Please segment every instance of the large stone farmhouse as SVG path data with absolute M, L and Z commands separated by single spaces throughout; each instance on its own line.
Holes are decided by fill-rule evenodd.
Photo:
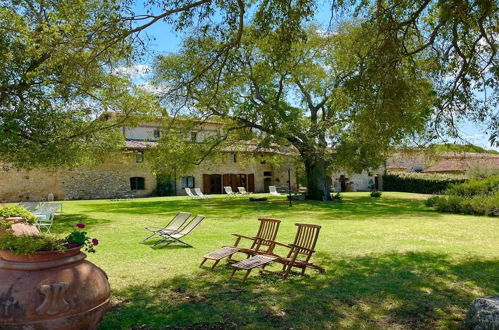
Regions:
M 53 199 L 57 200 L 80 199 L 108 199 L 126 197 L 142 197 L 156 194 L 157 177 L 153 172 L 148 161 L 148 151 L 156 146 L 161 133 L 161 123 L 144 122 L 135 127 L 122 127 L 126 145 L 122 151 L 110 157 L 103 163 L 95 166 L 72 169 L 62 168 L 52 169 L 44 168 L 27 171 L 13 168 L 6 164 L 0 167 L 0 202 L 28 200 L 42 200 Z M 177 195 L 185 195 L 185 188 L 200 188 L 206 194 L 223 194 L 223 186 L 231 186 L 236 192 L 238 187 L 245 187 L 248 192 L 266 192 L 271 185 L 288 186 L 288 168 L 293 166 L 294 154 L 284 149 L 259 149 L 256 144 L 246 143 L 225 149 L 213 160 L 203 162 L 188 173 L 178 175 L 173 181 L 173 193 Z M 200 143 L 209 136 L 220 133 L 223 129 L 221 122 L 203 121 L 194 126 L 187 136 L 194 143 Z M 284 160 L 280 165 L 270 164 L 264 160 L 266 153 L 280 154 Z M 291 185 L 296 188 L 296 175 L 291 175 Z

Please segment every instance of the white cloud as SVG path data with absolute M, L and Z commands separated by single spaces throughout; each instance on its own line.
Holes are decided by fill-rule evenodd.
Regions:
M 143 83 L 137 85 L 137 86 L 142 89 L 146 91 L 155 95 L 159 95 L 164 94 L 168 91 L 168 86 L 165 84 L 156 85 L 149 82 L 145 82 Z
M 136 65 L 124 67 L 119 67 L 115 69 L 113 69 L 113 72 L 120 74 L 124 74 L 132 78 L 138 78 L 146 75 L 151 72 L 150 71 L 150 67 L 148 65 L 142 64 L 138 64 L 140 65 Z

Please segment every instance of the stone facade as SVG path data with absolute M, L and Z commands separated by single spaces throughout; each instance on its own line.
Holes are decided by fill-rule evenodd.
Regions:
M 127 197 L 141 197 L 153 195 L 157 186 L 157 179 L 148 164 L 148 149 L 156 146 L 161 133 L 161 125 L 157 123 L 140 123 L 138 127 L 122 129 L 127 144 L 124 150 L 111 156 L 103 163 L 96 166 L 71 169 L 37 169 L 29 171 L 13 169 L 6 165 L 0 168 L 0 202 L 11 202 L 31 200 L 40 201 L 52 198 L 56 200 L 77 199 L 107 199 Z M 177 176 L 175 187 L 176 195 L 185 195 L 185 177 L 190 177 L 191 188 L 199 188 L 206 193 L 223 193 L 223 185 L 231 185 L 237 192 L 237 186 L 244 186 L 248 191 L 261 192 L 268 191 L 268 185 L 288 185 L 287 169 L 292 163 L 292 157 L 281 166 L 272 165 L 265 162 L 260 153 L 253 150 L 255 145 L 242 145 L 242 150 L 223 151 L 214 159 L 206 161 L 189 172 Z M 222 127 L 220 123 L 207 121 L 193 126 L 185 137 L 198 144 L 208 137 L 221 133 Z M 292 176 L 291 185 L 296 186 L 295 176 Z
M 106 163 L 93 167 L 70 169 L 37 169 L 29 171 L 10 168 L 6 166 L 0 167 L 0 202 L 13 202 L 25 200 L 47 200 L 49 194 L 53 194 L 55 200 L 78 199 L 91 199 L 142 196 L 147 196 L 153 193 L 156 187 L 156 178 L 151 172 L 146 163 L 136 163 L 136 157 L 134 152 L 125 151 L 110 158 Z M 145 182 L 143 190 L 131 190 L 130 179 L 134 177 L 143 177 Z
M 215 161 L 204 162 L 191 171 L 176 178 L 177 195 L 186 195 L 182 182 L 182 176 L 194 176 L 194 187 L 199 188 L 205 193 L 211 194 L 221 193 L 224 185 L 228 185 L 232 186 L 234 190 L 239 185 L 244 186 L 246 190 L 259 193 L 268 192 L 268 185 L 280 186 L 279 185 L 288 185 L 288 167 L 292 167 L 292 161 L 286 162 L 278 166 L 269 164 L 261 161 L 259 154 L 252 154 L 236 153 L 236 162 L 232 161 L 231 153 L 225 152 Z M 224 176 L 230 175 L 247 178 L 237 183 L 227 182 L 224 183 Z M 296 187 L 296 176 L 293 169 L 291 177 L 291 183 L 292 187 Z M 209 185 L 211 187 L 207 187 L 208 184 L 206 176 L 213 176 Z M 252 190 L 250 187 L 250 176 L 253 177 Z M 214 191 L 218 184 L 218 182 L 221 187 L 219 191 Z

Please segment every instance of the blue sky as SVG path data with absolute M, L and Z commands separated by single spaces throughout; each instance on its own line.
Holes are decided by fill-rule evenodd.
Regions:
M 149 58 L 145 59 L 142 67 L 138 69 L 138 76 L 147 66 L 155 55 L 163 55 L 174 52 L 178 50 L 182 41 L 182 35 L 174 31 L 174 27 L 163 21 L 159 21 L 148 28 L 143 34 L 151 38 L 147 47 L 150 53 Z M 494 149 L 499 151 L 499 148 L 494 148 L 490 146 L 486 132 L 486 125 L 481 125 L 477 123 L 465 121 L 460 125 L 461 135 L 469 142 L 488 149 Z M 314 22 L 326 30 L 330 20 L 330 12 L 328 2 L 324 2 L 323 5 L 318 8 L 317 13 L 314 18 Z M 139 0 L 134 7 L 135 13 L 140 14 L 145 12 Z

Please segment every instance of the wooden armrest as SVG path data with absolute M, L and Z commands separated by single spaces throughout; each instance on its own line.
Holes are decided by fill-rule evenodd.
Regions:
M 313 250 L 303 247 L 293 244 L 289 244 L 290 247 L 294 247 L 295 248 L 304 250 L 314 253 L 317 251 Z
M 232 234 L 232 235 L 240 238 L 244 238 L 252 240 L 256 240 L 255 239 L 254 237 L 251 237 L 239 234 Z
M 285 247 L 290 248 L 290 246 L 286 244 L 281 243 L 276 241 L 270 240 L 263 240 L 262 238 L 262 241 L 271 243 L 273 245 L 277 245 Z

